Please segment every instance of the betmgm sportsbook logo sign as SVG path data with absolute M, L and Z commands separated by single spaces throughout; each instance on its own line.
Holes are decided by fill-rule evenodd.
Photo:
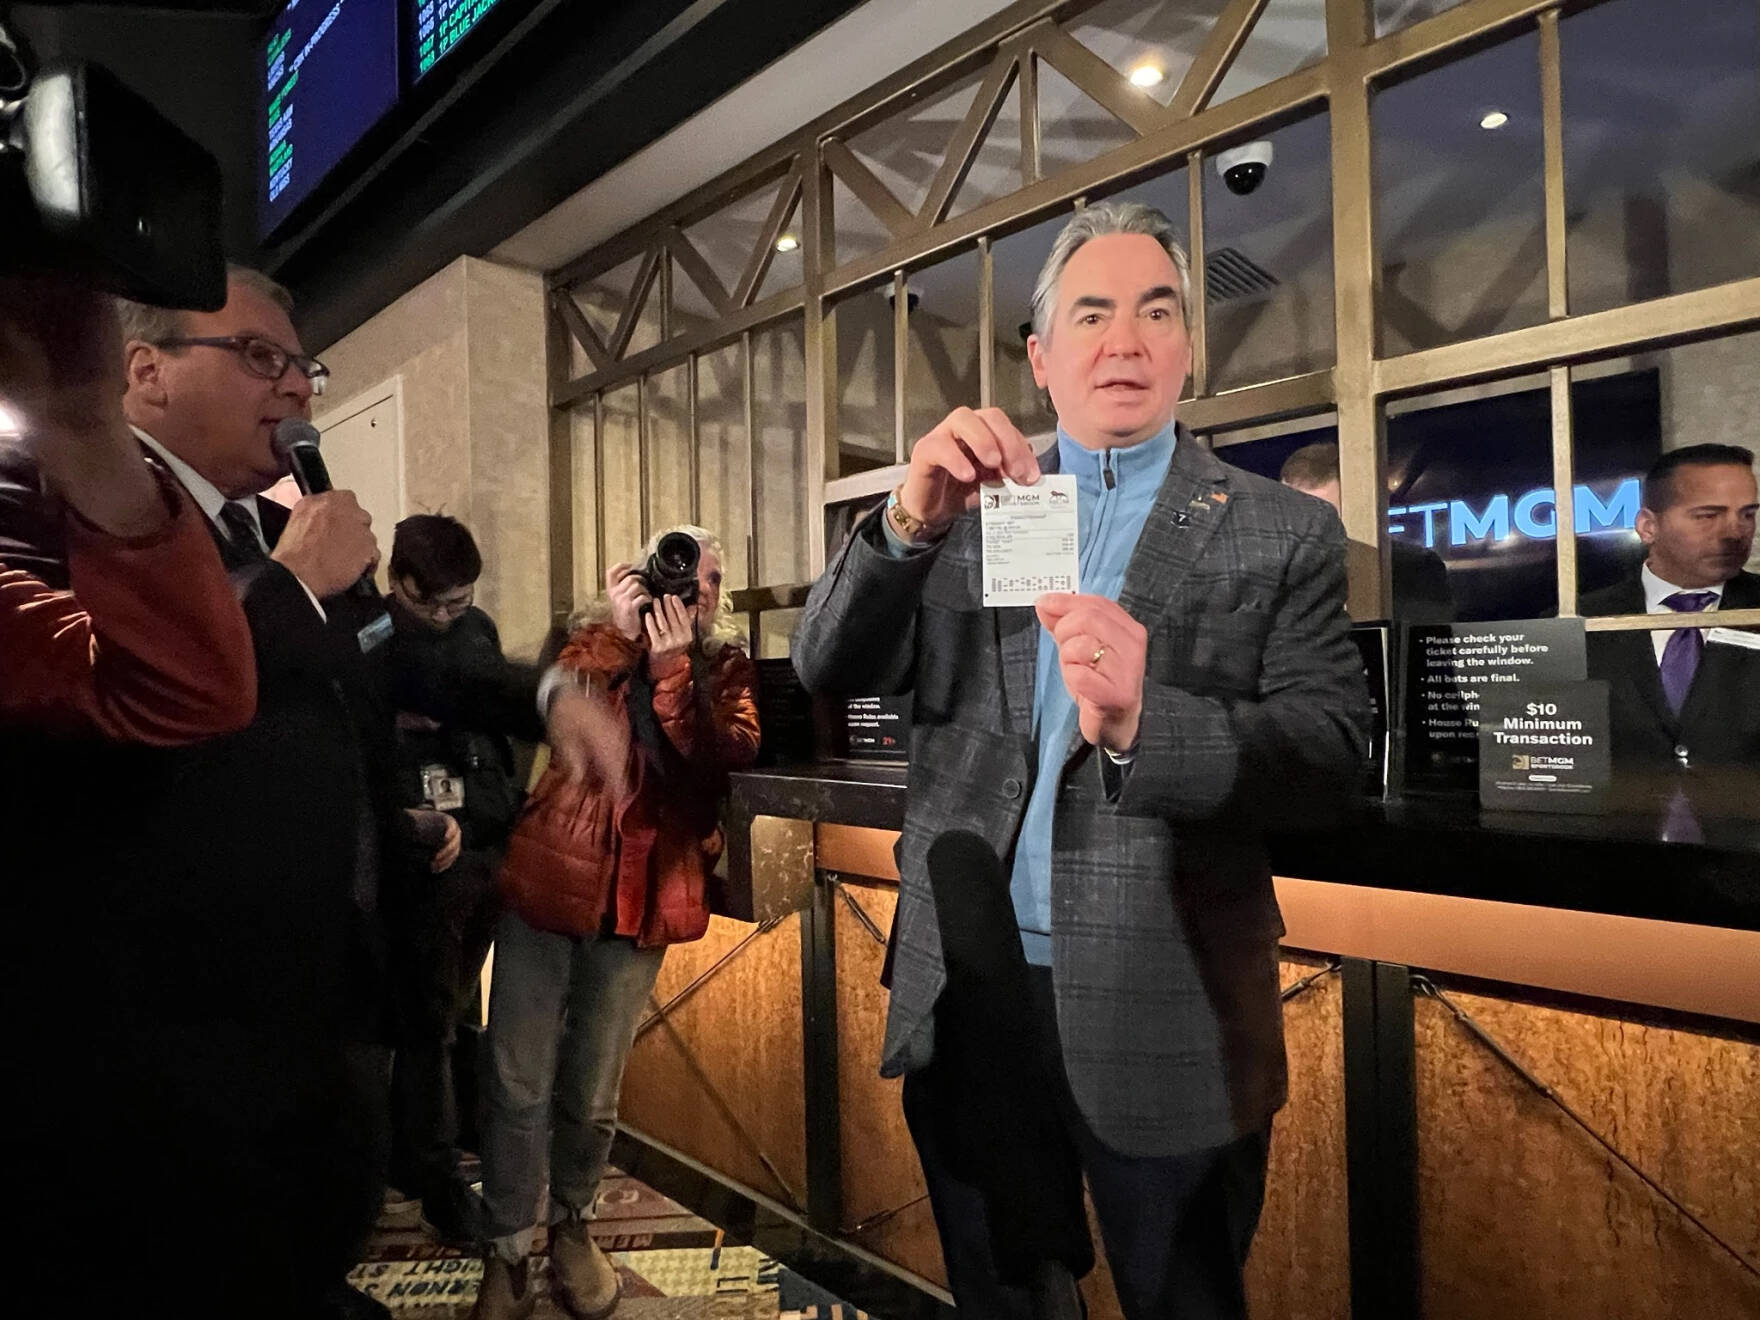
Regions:
M 1509 493 L 1497 493 L 1481 509 L 1459 499 L 1388 508 L 1388 534 L 1413 539 L 1421 536 L 1424 548 L 1460 547 L 1477 542 L 1501 543 L 1517 535 L 1532 540 L 1554 539 L 1557 534 L 1557 500 L 1553 486 L 1533 488 L 1513 498 Z M 1641 480 L 1635 476 L 1621 481 L 1605 498 L 1589 485 L 1579 484 L 1573 488 L 1573 527 L 1578 537 L 1634 531 L 1641 500 Z
M 1575 757 L 1539 756 L 1527 754 L 1516 754 L 1511 757 L 1511 772 L 1575 771 L 1576 766 Z

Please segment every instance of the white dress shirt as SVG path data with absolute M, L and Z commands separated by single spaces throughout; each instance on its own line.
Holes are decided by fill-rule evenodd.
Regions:
M 219 516 L 223 506 L 230 502 L 244 511 L 255 529 L 260 548 L 268 555 L 269 549 L 262 530 L 261 519 L 255 497 L 230 501 L 209 480 L 139 427 L 131 427 L 137 438 L 154 452 L 167 466 L 212 524 L 230 541 L 231 535 Z M 327 614 L 310 588 L 295 575 L 319 616 L 327 621 Z
M 1664 603 L 1667 598 L 1681 591 L 1712 592 L 1713 598 L 1702 613 L 1711 613 L 1719 609 L 1724 588 L 1723 584 L 1702 588 L 1682 588 L 1668 582 L 1654 574 L 1647 561 L 1641 569 L 1641 580 L 1645 592 L 1647 612 L 1653 614 L 1680 614 L 1684 618 L 1689 616 L 1673 609 Z M 1654 650 L 1659 668 L 1667 643 L 1676 630 L 1658 629 L 1650 632 Z

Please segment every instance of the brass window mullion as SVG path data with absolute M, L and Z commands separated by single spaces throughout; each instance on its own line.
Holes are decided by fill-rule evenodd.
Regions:
M 905 273 L 902 269 L 894 272 L 893 279 L 894 357 L 894 392 L 895 460 L 901 463 L 907 461 L 906 412 L 906 379 L 909 351 L 909 323 L 908 288 Z
M 688 420 L 689 508 L 688 521 L 695 525 L 702 526 L 701 497 L 701 474 L 699 420 L 698 409 L 699 367 L 698 355 L 693 353 L 687 359 Z
M 639 518 L 639 534 L 644 547 L 650 535 L 649 488 L 650 484 L 647 403 L 649 377 L 644 374 L 637 378 L 636 406 L 637 412 Z
M 1549 368 L 1552 470 L 1554 489 L 1556 567 L 1557 577 L 1557 609 L 1560 616 L 1575 616 L 1578 612 L 1578 559 L 1574 512 L 1574 435 L 1571 390 L 1571 371 L 1567 365 Z
M 1350 543 L 1349 606 L 1352 617 L 1361 620 L 1391 618 L 1390 546 L 1385 519 L 1385 422 L 1378 392 L 1376 327 L 1379 310 L 1379 273 L 1374 234 L 1370 99 L 1366 48 L 1374 32 L 1369 0 L 1326 0 L 1332 167 L 1332 218 L 1334 253 L 1335 364 L 1333 380 L 1337 403 L 1342 516 Z
M 1541 81 L 1544 152 L 1544 195 L 1549 317 L 1555 320 L 1569 315 L 1567 251 L 1567 233 L 1562 114 L 1562 82 L 1559 11 L 1554 8 L 1539 15 L 1539 72 Z
M 605 412 L 603 391 L 593 395 L 594 427 L 593 476 L 595 509 L 595 572 L 594 595 L 608 570 L 604 464 L 605 444 Z
M 1192 351 L 1191 376 L 1194 399 L 1204 397 L 1209 391 L 1209 375 L 1207 329 L 1206 239 L 1204 217 L 1203 152 L 1194 150 L 1187 155 L 1188 180 L 1190 291 L 1192 305 L 1186 309 L 1191 325 L 1190 338 Z
M 741 335 L 742 355 L 742 381 L 746 438 L 748 523 L 747 554 L 747 587 L 756 586 L 758 581 L 758 543 L 759 516 L 758 445 L 755 402 L 755 368 L 752 332 L 748 331 Z M 750 617 L 752 655 L 757 656 L 757 633 L 758 619 L 755 613 Z
M 1041 178 L 1041 127 L 1038 108 L 1038 81 L 1037 56 L 1030 47 L 1023 50 L 1019 61 L 1018 90 L 1020 101 L 1021 166 L 1023 185 L 1031 185 Z
M 979 239 L 979 279 L 977 320 L 979 379 L 979 406 L 987 408 L 995 405 L 994 259 L 991 240 L 987 236 Z
M 808 572 L 815 577 L 823 570 L 827 556 L 824 509 L 826 484 L 841 475 L 837 322 L 837 311 L 822 298 L 823 273 L 833 261 L 835 242 L 834 191 L 816 144 L 802 153 L 799 163 L 802 264 L 804 286 L 803 341 L 805 356 L 805 410 L 808 441 L 807 502 Z

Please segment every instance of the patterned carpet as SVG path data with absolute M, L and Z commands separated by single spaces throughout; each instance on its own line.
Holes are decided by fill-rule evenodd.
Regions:
M 752 1247 L 726 1241 L 721 1230 L 634 1179 L 613 1170 L 603 1182 L 592 1235 L 610 1255 L 622 1277 L 625 1291 L 617 1313 L 620 1320 L 869 1320 L 863 1315 Z M 365 1262 L 349 1276 L 353 1285 L 384 1303 L 395 1315 L 430 1320 L 467 1317 L 481 1279 L 483 1262 L 469 1251 L 439 1245 L 420 1228 L 418 1204 L 389 1198 Z M 541 1298 L 536 1314 L 539 1320 L 565 1320 L 565 1313 L 549 1299 L 547 1264 L 533 1262 Z

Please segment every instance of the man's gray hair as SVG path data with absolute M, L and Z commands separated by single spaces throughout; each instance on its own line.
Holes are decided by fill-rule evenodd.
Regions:
M 125 299 L 117 299 L 124 345 L 134 341 L 153 343 L 180 336 L 185 328 L 183 311 L 140 303 Z M 228 286 L 239 285 L 272 303 L 291 316 L 294 310 L 294 299 L 287 289 L 267 275 L 252 268 L 229 264 L 227 270 Z
M 1080 248 L 1094 238 L 1116 234 L 1141 234 L 1154 238 L 1167 253 L 1176 268 L 1182 319 L 1189 332 L 1191 323 L 1190 274 L 1188 257 L 1170 220 L 1155 207 L 1135 202 L 1100 202 L 1078 210 L 1057 236 L 1035 285 L 1031 304 L 1033 332 L 1042 339 L 1047 337 L 1056 299 L 1057 287 L 1066 266 Z

